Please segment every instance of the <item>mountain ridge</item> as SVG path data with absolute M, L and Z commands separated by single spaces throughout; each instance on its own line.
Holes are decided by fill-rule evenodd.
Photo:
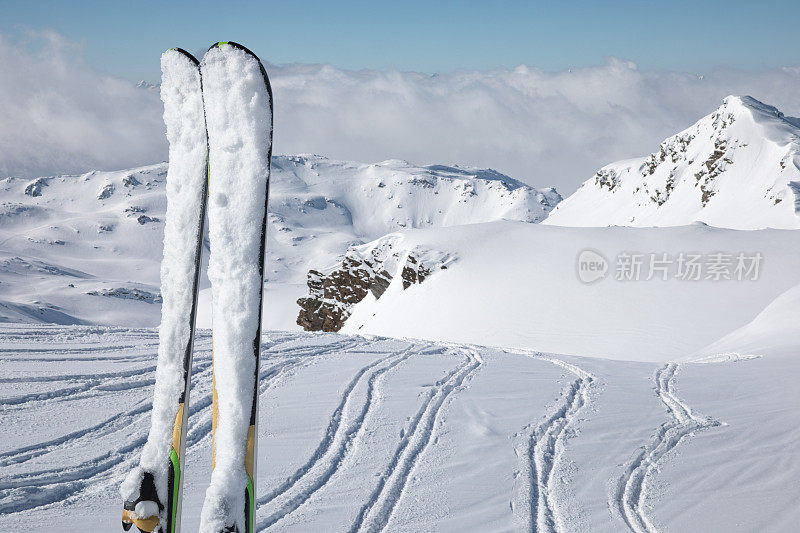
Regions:
M 123 170 L 25 179 L 10 177 L 0 181 L 0 321 L 117 324 L 151 326 L 159 324 L 159 271 L 166 204 L 164 189 L 168 164 L 162 163 Z M 360 245 L 404 228 L 437 227 L 508 219 L 534 223 L 541 221 L 561 198 L 555 189 L 536 189 L 494 170 L 444 165 L 418 166 L 394 159 L 372 164 L 336 160 L 312 154 L 274 156 L 269 215 L 266 280 L 274 300 L 265 313 L 278 321 L 273 327 L 294 327 L 295 300 L 303 294 L 308 270 L 339 261 L 351 245 Z M 209 286 L 203 269 L 201 289 Z M 201 304 L 209 305 L 201 293 Z
M 800 119 L 786 116 L 776 108 L 750 97 L 727 96 L 716 110 L 682 131 L 664 140 L 657 151 L 647 156 L 615 162 L 601 168 L 574 193 L 553 210 L 545 224 L 572 226 L 677 226 L 699 221 L 714 226 L 742 229 L 777 228 L 800 229 Z

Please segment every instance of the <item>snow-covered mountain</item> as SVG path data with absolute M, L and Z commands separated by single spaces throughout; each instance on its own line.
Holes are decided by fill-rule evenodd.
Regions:
M 92 172 L 78 176 L 45 177 L 32 180 L 12 178 L 0 179 L 0 321 L 37 321 L 67 324 L 80 323 L 155 325 L 159 322 L 159 275 L 165 207 L 164 183 L 167 165 L 161 164 L 114 172 Z M 372 164 L 337 161 L 314 155 L 274 157 L 271 189 L 267 267 L 267 323 L 272 327 L 293 327 L 297 311 L 295 300 L 305 292 L 306 272 L 333 262 L 351 246 L 361 244 L 405 228 L 440 227 L 505 219 L 533 222 L 542 221 L 561 198 L 554 189 L 538 190 L 492 170 L 437 165 L 417 166 L 395 160 Z M 200 300 L 207 307 L 207 293 Z M 200 288 L 209 287 L 204 277 Z
M 701 221 L 714 226 L 740 229 L 775 228 L 800 228 L 800 119 L 785 116 L 775 108 L 750 97 L 728 96 L 719 108 L 687 129 L 663 141 L 657 151 L 646 157 L 612 163 L 602 168 L 552 212 L 545 224 L 571 226 L 676 226 Z
M 309 274 L 307 293 L 294 315 L 305 328 L 452 342 L 465 342 L 617 359 L 649 360 L 655 344 L 661 361 L 683 359 L 748 323 L 783 293 L 800 283 L 800 232 L 772 229 L 745 231 L 717 228 L 702 224 L 665 228 L 608 227 L 604 228 L 563 227 L 498 220 L 491 223 L 399 231 L 350 250 L 339 264 Z M 592 261 L 603 265 L 602 275 L 589 284 L 580 272 L 584 251 L 590 251 Z M 697 270 L 690 276 L 685 264 L 688 256 L 696 256 Z M 757 256 L 759 265 L 748 273 L 737 271 L 740 256 L 748 270 Z
M 160 84 L 155 84 L 144 80 L 140 80 L 136 85 L 137 88 L 150 91 L 160 91 Z
M 782 292 L 800 282 L 791 270 L 797 268 L 797 232 L 736 232 L 729 229 L 800 228 L 800 119 L 785 117 L 778 110 L 751 97 L 730 97 L 714 112 L 686 130 L 663 141 L 658 151 L 647 157 L 607 165 L 567 200 L 561 201 L 540 226 L 497 223 L 487 225 L 392 233 L 369 244 L 351 247 L 343 259 L 334 265 L 317 264 L 308 274 L 306 295 L 299 300 L 298 324 L 309 330 L 338 331 L 481 343 L 487 338 L 506 346 L 529 347 L 557 352 L 636 358 L 654 341 L 675 357 L 685 357 L 748 322 Z M 698 251 L 706 260 L 719 253 L 729 262 L 739 255 L 761 253 L 765 258 L 765 277 L 753 283 L 686 283 L 677 281 L 679 256 Z M 588 287 L 581 283 L 573 267 L 584 250 L 600 251 L 606 261 L 605 282 Z M 608 283 L 617 274 L 610 260 L 622 253 L 641 255 L 646 283 Z M 669 284 L 653 276 L 648 263 L 669 256 Z M 688 226 L 684 228 L 639 230 L 628 228 L 591 229 L 595 226 Z
M 556 227 L 625 223 L 590 219 L 626 216 L 632 225 L 680 225 L 699 218 L 713 225 L 751 229 L 766 226 L 791 227 L 796 218 L 794 188 L 800 177 L 796 121 L 754 100 L 729 97 L 718 111 L 663 144 L 659 152 L 636 163 L 627 163 L 587 184 L 560 207 L 560 196 L 553 189 L 537 190 L 495 171 L 442 165 L 418 166 L 395 160 L 372 164 L 337 161 L 314 155 L 274 157 L 267 241 L 265 325 L 269 328 L 323 330 L 491 343 L 561 352 L 636 359 L 643 348 L 657 340 L 672 357 L 687 356 L 749 322 L 779 294 L 800 283 L 797 231 L 742 232 L 696 224 L 683 228 L 660 229 Z M 123 171 L 24 180 L 8 178 L 0 182 L 0 320 L 152 326 L 160 321 L 159 266 L 161 261 L 166 163 Z M 707 260 L 714 252 L 763 254 L 763 277 L 756 282 L 691 283 L 653 279 L 645 283 L 616 283 L 612 260 L 623 251 L 670 255 L 673 276 L 681 252 L 700 252 Z M 575 273 L 577 257 L 586 248 L 601 252 L 608 262 L 607 280 L 586 286 Z M 201 280 L 199 327 L 210 327 L 210 289 L 205 275 Z M 766 173 L 755 172 L 773 160 L 775 169 L 768 195 Z M 658 178 L 666 183 L 655 193 Z

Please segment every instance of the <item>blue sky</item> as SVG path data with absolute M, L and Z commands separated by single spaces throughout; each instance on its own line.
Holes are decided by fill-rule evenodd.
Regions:
M 239 40 L 272 64 L 303 63 L 328 63 L 344 69 L 399 69 L 432 73 L 464 68 L 481 70 L 525 64 L 552 71 L 602 64 L 607 56 L 633 60 L 642 68 L 698 73 L 720 66 L 747 69 L 761 69 L 800 64 L 800 51 L 796 39 L 796 22 L 800 13 L 800 2 L 730 0 L 725 2 L 650 1 L 490 2 L 259 2 L 211 1 L 173 2 L 142 0 L 134 2 L 73 2 L 33 0 L 11 2 L 0 0 L 0 33 L 23 41 L 28 30 L 51 29 L 84 46 L 87 60 L 98 69 L 131 79 L 158 80 L 160 52 L 176 45 L 198 53 L 217 40 Z
M 275 96 L 275 153 L 315 153 L 338 159 L 368 162 L 397 158 L 420 164 L 441 163 L 493 168 L 536 186 L 554 186 L 567 195 L 607 162 L 650 154 L 660 142 L 714 110 L 726 95 L 751 95 L 792 116 L 800 116 L 800 52 L 793 27 L 800 18 L 800 2 L 719 2 L 581 1 L 527 3 L 511 1 L 478 4 L 466 2 L 259 2 L 256 7 L 232 0 L 179 2 L 140 0 L 123 2 L 0 0 L 0 175 L 35 176 L 126 168 L 165 160 L 167 151 L 158 91 L 144 91 L 124 80 L 159 82 L 161 52 L 177 45 L 200 55 L 217 40 L 236 40 L 254 50 L 267 64 Z

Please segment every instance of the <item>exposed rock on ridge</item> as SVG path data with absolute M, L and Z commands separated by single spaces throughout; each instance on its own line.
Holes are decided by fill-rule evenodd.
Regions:
M 307 276 L 308 294 L 296 301 L 301 308 L 296 323 L 308 331 L 339 331 L 352 312 L 352 308 L 371 294 L 374 299 L 380 299 L 397 277 L 403 291 L 415 284 L 420 284 L 438 270 L 445 270 L 454 259 L 450 254 L 417 248 L 402 250 L 402 238 L 396 235 L 390 235 L 369 244 L 348 249 L 341 263 L 326 273 L 311 269 Z

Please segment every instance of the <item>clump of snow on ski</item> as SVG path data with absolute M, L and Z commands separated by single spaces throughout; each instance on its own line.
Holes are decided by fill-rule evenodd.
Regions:
M 158 499 L 165 505 L 169 498 L 168 479 L 173 432 L 180 403 L 189 399 L 181 397 L 187 392 L 188 375 L 184 374 L 185 357 L 191 357 L 193 327 L 196 305 L 196 289 L 207 182 L 207 142 L 200 73 L 196 60 L 182 51 L 168 50 L 161 57 L 162 76 L 161 97 L 164 104 L 164 119 L 169 147 L 169 165 L 166 179 L 167 201 L 163 259 L 161 270 L 162 313 L 159 331 L 159 348 L 150 432 L 142 453 L 139 467 L 130 472 L 120 489 L 124 501 L 134 501 L 138 499 L 145 473 L 153 473 Z M 136 511 L 142 517 L 152 516 L 153 505 L 138 505 Z
M 208 275 L 212 285 L 214 373 L 217 395 L 217 421 L 213 444 L 215 466 L 203 507 L 200 530 L 206 532 L 219 532 L 232 527 L 244 533 L 251 517 L 245 517 L 245 490 L 249 481 L 245 466 L 248 433 L 255 410 L 254 391 L 258 359 L 263 266 L 264 225 L 270 165 L 272 128 L 271 92 L 261 65 L 256 57 L 237 45 L 219 43 L 208 50 L 201 63 L 209 141 L 209 204 L 208 208 L 210 251 Z

